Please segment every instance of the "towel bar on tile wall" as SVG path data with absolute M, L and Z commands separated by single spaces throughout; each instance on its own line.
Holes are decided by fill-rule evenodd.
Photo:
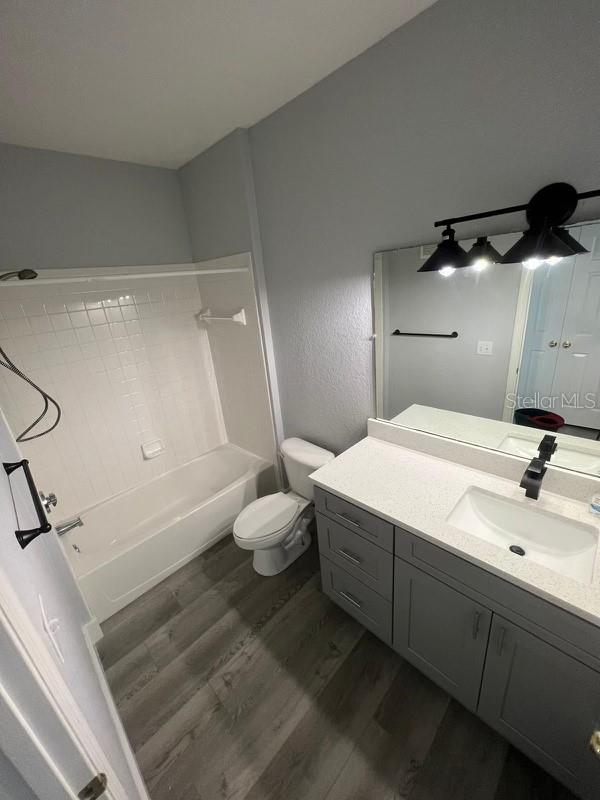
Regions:
M 402 332 L 398 329 L 395 329 L 391 335 L 394 336 L 413 336 L 418 337 L 441 338 L 451 338 L 453 339 L 458 338 L 458 332 L 454 331 L 448 334 L 440 333 L 431 333 L 409 332 Z

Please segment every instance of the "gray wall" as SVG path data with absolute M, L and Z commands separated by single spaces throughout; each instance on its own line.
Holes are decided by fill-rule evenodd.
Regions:
M 238 129 L 182 167 L 179 172 L 195 261 L 200 261 L 252 250 L 252 233 L 248 206 L 246 164 L 247 131 Z
M 364 434 L 366 417 L 372 413 L 372 371 L 370 277 L 373 250 L 434 240 L 433 221 L 437 218 L 523 202 L 538 188 L 554 180 L 568 180 L 582 190 L 599 186 L 598 130 L 600 126 L 600 57 L 600 8 L 596 0 L 569 3 L 559 0 L 440 0 L 434 6 L 250 130 L 256 192 L 286 434 L 303 436 L 342 450 Z M 504 218 L 481 229 L 499 232 L 514 229 L 519 219 Z M 578 217 L 600 217 L 600 205 L 588 200 Z M 476 227 L 461 226 L 461 236 L 477 233 Z
M 0 269 L 26 268 L 135 265 L 190 262 L 192 255 L 181 190 L 176 171 L 115 161 L 0 144 Z

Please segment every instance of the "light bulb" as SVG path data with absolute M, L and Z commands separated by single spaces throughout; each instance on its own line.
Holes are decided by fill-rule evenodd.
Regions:
M 547 264 L 552 265 L 558 264 L 561 260 L 562 262 L 562 257 L 558 256 L 552 256 L 548 258 L 547 257 L 546 262 Z
M 531 258 L 522 262 L 524 268 L 531 270 L 535 270 L 544 263 L 544 259 L 535 258 Z
M 479 272 L 483 271 L 490 263 L 488 259 L 482 257 L 477 259 L 473 262 L 472 267 L 474 271 Z
M 448 277 L 454 273 L 455 272 L 455 268 L 453 266 L 447 265 L 440 268 L 439 273 L 444 277 Z

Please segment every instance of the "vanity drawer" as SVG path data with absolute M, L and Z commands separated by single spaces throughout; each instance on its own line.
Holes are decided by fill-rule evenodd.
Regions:
M 319 545 L 320 552 L 334 563 L 342 568 L 388 600 L 392 600 L 393 582 L 393 558 L 391 554 L 375 545 L 358 534 L 346 528 L 323 514 L 317 513 L 317 522 Z
M 326 515 L 350 529 L 359 533 L 369 540 L 391 553 L 393 552 L 394 536 L 394 529 L 392 524 L 316 486 L 314 492 L 316 511 Z
M 334 564 L 325 557 L 321 555 L 321 568 L 323 591 L 340 606 L 363 625 L 386 643 L 391 644 L 392 622 L 392 604 L 357 579 Z

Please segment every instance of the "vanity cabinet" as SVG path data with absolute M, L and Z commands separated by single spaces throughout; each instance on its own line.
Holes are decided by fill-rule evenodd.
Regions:
M 596 738 L 600 736 L 600 674 L 569 655 L 498 615 L 494 614 L 478 709 L 481 717 L 544 768 L 584 797 L 600 797 L 600 761 L 591 748 L 600 746 Z
M 395 587 L 393 648 L 472 711 L 476 710 L 478 701 L 492 615 L 488 609 L 463 594 L 399 559 L 395 559 Z
M 323 591 L 344 609 L 501 734 L 585 800 L 600 799 L 600 628 L 480 567 L 317 487 L 315 493 Z

